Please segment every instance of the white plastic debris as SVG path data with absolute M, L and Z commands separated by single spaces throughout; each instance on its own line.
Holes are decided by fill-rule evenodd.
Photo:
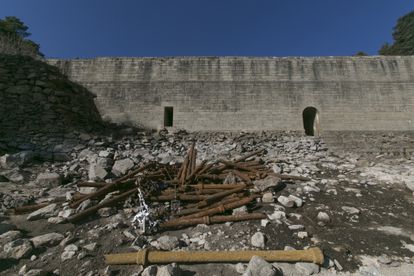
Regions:
M 139 210 L 132 220 L 132 224 L 134 225 L 135 229 L 138 229 L 139 233 L 142 234 L 146 233 L 146 231 L 151 229 L 155 227 L 157 224 L 157 222 L 151 219 L 150 216 L 150 210 L 144 199 L 143 195 L 140 189 L 138 187 L 139 205 L 140 203 Z

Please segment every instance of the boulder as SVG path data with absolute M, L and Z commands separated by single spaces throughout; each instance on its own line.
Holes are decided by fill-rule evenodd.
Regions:
M 53 188 L 61 185 L 62 182 L 61 177 L 59 174 L 55 173 L 42 173 L 38 175 L 36 180 L 36 184 L 42 187 L 49 188 Z
M 280 274 L 276 268 L 261 257 L 257 256 L 253 256 L 250 260 L 247 268 L 243 275 L 244 276 L 275 276 Z
M 265 247 L 265 239 L 266 241 L 264 234 L 260 232 L 256 232 L 251 238 L 251 243 L 254 247 L 263 248 Z
M 29 214 L 27 218 L 28 221 L 32 221 L 42 219 L 46 219 L 51 217 L 54 216 L 55 212 L 56 212 L 57 204 L 54 203 L 49 205 L 35 211 Z
M 56 233 L 49 233 L 43 235 L 37 236 L 31 239 L 32 242 L 35 248 L 41 247 L 44 246 L 48 247 L 53 246 L 59 244 L 60 241 L 63 240 L 64 236 L 62 234 Z
M 134 163 L 131 159 L 127 158 L 124 158 L 126 159 L 116 160 L 112 168 L 112 173 L 118 177 L 123 175 L 126 174 L 127 171 L 134 167 Z
M 9 258 L 19 260 L 23 258 L 29 257 L 33 251 L 33 247 L 31 242 L 29 240 L 25 239 L 19 239 L 12 241 L 4 245 L 2 254 L 5 258 Z

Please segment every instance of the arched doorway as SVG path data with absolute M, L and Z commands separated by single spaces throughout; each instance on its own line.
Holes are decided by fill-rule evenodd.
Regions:
M 315 107 L 306 107 L 303 111 L 302 116 L 303 114 L 303 122 L 304 126 L 305 134 L 311 136 L 319 136 L 320 132 L 319 118 L 318 111 Z

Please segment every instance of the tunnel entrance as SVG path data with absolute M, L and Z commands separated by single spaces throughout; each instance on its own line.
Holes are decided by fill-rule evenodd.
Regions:
M 303 122 L 304 126 L 305 134 L 311 136 L 319 136 L 319 129 L 320 129 L 319 125 L 319 121 L 318 110 L 314 107 L 306 107 L 303 111 Z
M 167 106 L 165 107 L 164 108 L 164 127 L 172 127 L 173 125 L 173 107 Z

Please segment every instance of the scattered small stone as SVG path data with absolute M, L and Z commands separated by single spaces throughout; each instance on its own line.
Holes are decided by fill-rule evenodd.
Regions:
M 293 201 L 296 207 L 301 207 L 303 205 L 303 201 L 302 199 L 298 197 L 293 195 L 289 195 L 288 198 L 288 199 Z
M 342 271 L 343 269 L 342 265 L 340 264 L 338 260 L 334 259 L 334 263 L 337 270 Z
M 119 160 L 115 161 L 115 162 L 112 168 L 112 173 L 118 177 L 123 175 L 129 170 L 134 167 L 134 163 L 131 159 L 127 158 L 125 159 Z
M 270 192 L 266 192 L 268 193 L 264 193 L 262 197 L 262 202 L 266 203 L 270 203 L 274 202 L 273 194 Z
M 159 238 L 158 237 L 157 242 L 158 248 L 162 250 L 172 250 L 177 247 L 179 246 L 179 241 L 177 237 L 171 236 L 163 236 Z
M 308 236 L 308 232 L 304 231 L 301 231 L 297 233 L 298 237 L 301 239 L 307 238 Z
M 259 232 L 256 232 L 251 238 L 251 243 L 254 247 L 263 248 L 265 247 L 265 241 L 266 239 L 263 233 Z
M 378 262 L 382 263 L 383 264 L 390 264 L 392 261 L 388 256 L 383 254 L 383 256 L 382 254 L 379 258 L 378 256 Z
M 320 268 L 318 265 L 311 263 L 298 262 L 295 264 L 295 268 L 303 275 L 311 275 L 319 273 Z
M 61 177 L 59 174 L 55 173 L 42 173 L 38 175 L 36 179 L 36 183 L 37 185 L 42 187 L 49 188 L 57 187 L 61 185 Z
M 291 230 L 301 230 L 305 229 L 304 225 L 301 225 L 297 224 L 299 225 L 290 225 L 287 227 Z
M 250 260 L 248 264 L 247 268 L 244 273 L 243 276 L 275 276 L 278 274 L 278 270 L 272 265 L 266 261 L 261 257 L 257 256 L 253 256 Z
M 317 219 L 322 222 L 326 222 L 325 223 L 330 221 L 330 219 L 329 215 L 325 212 L 319 212 L 317 216 Z
M 278 200 L 279 203 L 286 207 L 289 207 L 290 208 L 295 206 L 295 201 L 285 196 L 279 196 L 277 200 Z
M 340 207 L 346 212 L 350 214 L 359 214 L 360 212 L 360 210 L 354 207 L 344 206 Z

